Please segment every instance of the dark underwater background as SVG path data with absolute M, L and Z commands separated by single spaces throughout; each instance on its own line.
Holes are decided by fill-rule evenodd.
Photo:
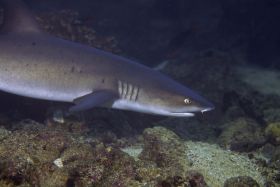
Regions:
M 191 118 L 175 118 L 150 115 L 132 112 L 98 108 L 85 112 L 68 116 L 63 114 L 71 104 L 31 99 L 1 92 L 0 101 L 0 186 L 102 186 L 177 187 L 181 186 L 194 187 L 208 186 L 220 187 L 280 186 L 280 23 L 280 0 L 274 0 L 104 0 L 25 0 L 26 4 L 30 7 L 42 29 L 55 36 L 85 44 L 129 58 L 152 68 L 165 63 L 161 71 L 174 79 L 198 92 L 216 105 L 215 110 L 197 115 Z

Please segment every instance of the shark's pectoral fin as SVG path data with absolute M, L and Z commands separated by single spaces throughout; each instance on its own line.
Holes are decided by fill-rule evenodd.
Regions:
M 77 104 L 69 109 L 70 112 L 74 112 L 86 110 L 91 109 L 89 108 L 104 106 L 112 104 L 117 98 L 118 97 L 117 94 L 111 91 L 107 90 L 99 90 L 101 91 L 96 91 L 84 96 L 78 98 L 74 100 L 74 103 Z

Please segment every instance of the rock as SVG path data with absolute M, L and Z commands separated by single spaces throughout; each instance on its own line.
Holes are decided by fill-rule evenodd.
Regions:
M 266 122 L 270 123 L 278 121 L 280 121 L 280 108 L 278 107 L 272 107 L 274 106 L 270 107 L 264 110 L 264 117 Z M 276 99 L 275 100 L 276 102 Z
M 265 132 L 266 135 L 274 144 L 279 145 L 280 143 L 280 122 L 274 122 L 276 123 L 271 123 L 266 127 Z
M 266 140 L 262 131 L 258 124 L 252 120 L 244 118 L 240 118 L 236 120 L 226 124 L 224 129 L 219 138 L 219 144 L 226 148 L 233 151 L 246 152 L 252 151 L 260 147 L 265 144 Z
M 189 171 L 187 175 L 187 179 L 189 183 L 189 186 L 192 187 L 207 187 L 208 185 L 206 183 L 202 174 L 195 171 Z
M 190 164 L 186 156 L 186 151 L 187 147 L 184 144 L 175 133 L 165 128 L 161 127 L 155 127 L 153 128 L 149 128 L 145 130 L 143 134 L 144 142 L 144 148 L 140 156 L 140 159 L 152 161 L 156 163 L 159 168 L 164 168 L 168 170 L 170 176 L 179 176 L 186 172 Z
M 122 186 L 132 186 L 129 184 L 136 184 L 140 182 L 135 179 L 135 163 L 134 159 L 119 149 L 116 149 L 110 146 L 106 146 L 97 140 L 93 145 L 83 141 L 82 136 L 77 136 L 76 132 L 68 132 L 66 129 L 59 126 L 51 125 L 47 126 L 30 120 L 26 120 L 16 125 L 17 129 L 9 134 L 0 144 L 0 184 L 9 184 L 9 186 L 71 186 L 70 184 L 77 186 L 110 186 L 114 184 L 122 184 Z
M 277 150 L 276 146 L 272 145 L 274 144 L 267 143 L 259 149 L 260 153 L 267 159 L 273 158 L 272 157 L 272 156 L 275 152 Z
M 259 187 L 259 185 L 255 180 L 250 177 L 246 176 L 241 176 L 237 177 L 234 177 L 229 179 L 225 182 L 224 187 Z
M 61 158 L 59 158 L 53 161 L 53 163 L 59 168 L 63 168 L 63 162 Z
M 12 133 L 4 128 L 0 127 L 0 141 L 1 141 L 6 138 Z
M 274 152 L 271 157 L 270 164 L 269 162 L 270 167 L 277 169 L 275 170 L 280 170 L 280 145 L 278 146 L 277 146 Z
M 49 175 L 46 176 L 45 175 L 43 180 L 41 179 L 39 187 L 40 186 L 44 187 L 53 186 L 60 187 L 64 187 L 66 186 L 68 182 L 70 177 L 68 172 L 63 170 L 55 170 L 54 172 L 49 174 Z
M 204 180 L 204 177 L 199 173 L 195 171 L 190 171 L 186 174 L 188 175 L 184 178 L 183 178 L 179 176 L 169 177 L 165 180 L 164 181 L 160 181 L 157 186 L 160 187 L 178 187 L 182 186 L 187 187 L 206 187 L 208 186 Z
M 118 141 L 113 141 L 107 144 L 99 137 L 97 132 L 95 137 L 91 137 L 92 141 L 88 142 L 87 137 L 83 137 L 75 131 L 66 128 L 62 128 L 59 124 L 47 126 L 30 120 L 25 120 L 1 142 L 0 147 L 0 184 L 4 184 L 28 186 L 102 186 L 143 186 L 147 185 L 154 186 L 167 186 L 176 187 L 181 185 L 190 186 L 221 186 L 227 178 L 234 177 L 241 175 L 247 175 L 251 177 L 260 184 L 263 184 L 263 178 L 260 174 L 259 168 L 248 158 L 243 156 L 219 149 L 209 144 L 205 144 L 190 142 L 184 142 L 174 133 L 166 128 L 160 127 L 149 128 L 144 131 L 143 136 L 136 144 L 131 144 L 132 141 L 120 144 L 125 148 L 121 149 Z M 275 159 L 279 159 L 276 154 Z
M 187 152 L 188 158 L 192 163 L 190 169 L 192 170 L 199 171 L 203 176 L 207 184 L 214 187 L 223 186 L 226 180 L 234 177 L 243 176 L 248 176 L 252 178 L 258 182 L 262 186 L 264 186 L 265 178 L 262 173 L 263 169 L 256 164 L 254 159 L 250 159 L 247 155 L 242 155 L 239 153 L 235 153 L 230 151 L 224 150 L 218 146 L 214 144 L 210 144 L 206 143 L 198 142 L 187 141 L 186 143 L 188 147 Z
M 136 161 L 140 159 L 138 158 L 141 153 L 143 150 L 143 148 L 138 146 L 129 146 L 131 147 L 126 147 L 121 149 L 122 151 L 126 153 L 130 156 L 134 158 Z

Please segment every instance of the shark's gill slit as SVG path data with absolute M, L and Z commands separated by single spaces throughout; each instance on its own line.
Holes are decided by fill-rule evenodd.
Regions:
M 131 100 L 131 98 L 133 87 L 131 84 L 128 84 L 127 98 L 125 99 L 130 100 Z
M 124 98 L 125 100 L 127 93 L 127 83 L 124 82 L 123 85 L 123 93 L 122 98 Z
M 135 87 L 133 86 L 135 85 L 130 84 L 130 89 L 129 100 L 132 100 L 133 98 L 133 92 Z
M 136 86 L 135 85 L 133 91 L 132 96 L 132 100 L 136 102 L 138 98 L 139 88 Z
M 118 91 L 119 97 L 122 97 L 123 88 L 122 87 L 122 83 L 119 79 L 118 81 Z
M 118 93 L 120 97 L 121 98 L 127 100 L 136 102 L 138 100 L 139 88 L 139 87 L 132 84 L 123 82 L 119 80 L 118 81 Z

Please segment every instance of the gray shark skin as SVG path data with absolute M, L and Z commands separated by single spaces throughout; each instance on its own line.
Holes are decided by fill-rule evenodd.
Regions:
M 213 109 L 214 107 L 211 103 L 188 88 L 178 83 L 159 72 L 125 58 L 81 44 L 57 38 L 40 31 L 33 18 L 24 3 L 19 0 L 2 0 L 1 2 L 4 6 L 4 23 L 0 35 L 0 90 L 11 93 L 28 97 L 56 101 L 72 102 L 76 104 L 69 111 L 80 111 L 89 109 L 95 107 L 107 107 L 170 116 L 180 116 L 184 117 L 193 116 L 195 112 L 205 112 Z

